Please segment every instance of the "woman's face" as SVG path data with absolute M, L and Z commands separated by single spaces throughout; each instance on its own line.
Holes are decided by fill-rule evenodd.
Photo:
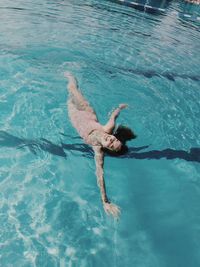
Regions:
M 117 152 L 121 150 L 122 146 L 122 144 L 115 136 L 104 133 L 103 137 L 102 135 L 102 141 L 101 139 L 102 146 L 112 151 L 116 151 Z

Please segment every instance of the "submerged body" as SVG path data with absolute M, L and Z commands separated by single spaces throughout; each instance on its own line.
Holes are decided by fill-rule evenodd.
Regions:
M 97 180 L 98 184 L 100 188 L 102 201 L 106 213 L 110 214 L 116 217 L 119 215 L 120 211 L 118 207 L 110 202 L 107 197 L 104 179 L 103 167 L 104 161 L 104 156 L 103 147 L 112 151 L 118 151 L 122 148 L 122 144 L 116 137 L 111 134 L 115 126 L 115 121 L 121 110 L 128 106 L 125 104 L 120 104 L 118 108 L 114 110 L 107 124 L 102 126 L 98 121 L 97 116 L 95 112 L 88 102 L 83 96 L 79 90 L 77 82 L 75 78 L 71 74 L 67 72 L 65 76 L 68 80 L 68 86 L 69 96 L 67 104 L 69 117 L 72 123 L 72 124 L 79 134 L 87 144 L 91 145 L 95 153 L 96 172 Z

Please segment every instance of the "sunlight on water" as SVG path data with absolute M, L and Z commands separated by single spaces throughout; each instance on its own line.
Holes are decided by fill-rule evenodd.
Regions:
M 134 1 L 142 7 L 129 7 L 116 1 L 79 0 L 25 1 L 2 0 L 0 4 L 1 21 L 0 28 L 0 197 L 0 266 L 75 267 L 103 266 L 150 267 L 197 267 L 200 263 L 199 243 L 200 233 L 200 211 L 199 207 L 200 195 L 200 133 L 199 116 L 200 82 L 199 7 L 177 1 L 156 1 L 156 8 L 165 9 L 155 13 L 145 6 L 146 1 Z M 129 125 L 138 135 L 137 139 L 129 143 L 129 153 L 119 158 L 105 157 L 105 177 L 109 198 L 121 207 L 122 213 L 120 221 L 114 221 L 105 215 L 100 200 L 99 190 L 96 184 L 95 169 L 92 150 L 78 137 L 69 120 L 66 109 L 67 91 L 63 73 L 67 70 L 73 72 L 78 79 L 82 92 L 95 108 L 100 122 L 105 123 L 111 110 L 120 103 L 128 103 L 129 108 L 121 113 L 118 123 Z M 154 1 L 148 1 L 148 5 L 155 5 Z

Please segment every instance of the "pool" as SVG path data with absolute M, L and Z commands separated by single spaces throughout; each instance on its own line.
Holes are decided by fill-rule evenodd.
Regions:
M 200 47 L 199 8 L 179 1 L 161 1 L 163 12 L 154 13 L 140 10 L 112 1 L 45 0 L 23 1 L 2 0 L 0 6 L 1 19 L 0 28 L 0 205 L 0 266 L 41 267 L 73 266 L 82 267 L 98 266 L 155 267 L 197 267 L 200 263 L 200 206 L 200 105 Z M 83 93 L 95 108 L 101 122 L 105 123 L 111 110 L 120 103 L 128 103 L 129 108 L 121 113 L 118 122 L 133 128 L 138 137 L 129 143 L 129 153 L 120 158 L 105 157 L 105 177 L 109 199 L 121 207 L 122 213 L 119 221 L 115 221 L 104 214 L 96 181 L 93 156 L 89 147 L 85 146 L 71 125 L 66 110 L 67 90 L 63 73 L 67 70 L 73 72 L 78 79 Z

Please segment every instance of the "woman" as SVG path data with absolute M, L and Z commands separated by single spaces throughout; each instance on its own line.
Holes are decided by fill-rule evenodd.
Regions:
M 104 209 L 106 213 L 115 216 L 113 217 L 118 217 L 120 213 L 119 207 L 109 201 L 106 192 L 103 169 L 104 159 L 104 149 L 108 150 L 112 152 L 120 152 L 123 146 L 122 142 L 117 139 L 112 133 L 114 129 L 115 125 L 115 121 L 121 110 L 128 106 L 125 104 L 120 104 L 118 108 L 113 111 L 111 115 L 109 120 L 106 125 L 101 125 L 98 121 L 95 111 L 93 109 L 85 99 L 79 90 L 77 82 L 75 78 L 71 73 L 67 72 L 63 75 L 68 79 L 68 90 L 70 94 L 67 105 L 68 105 L 68 113 L 71 120 L 72 124 L 76 129 L 79 134 L 84 140 L 87 144 L 91 145 L 95 153 L 96 173 L 98 185 L 100 188 L 101 193 L 101 197 Z

